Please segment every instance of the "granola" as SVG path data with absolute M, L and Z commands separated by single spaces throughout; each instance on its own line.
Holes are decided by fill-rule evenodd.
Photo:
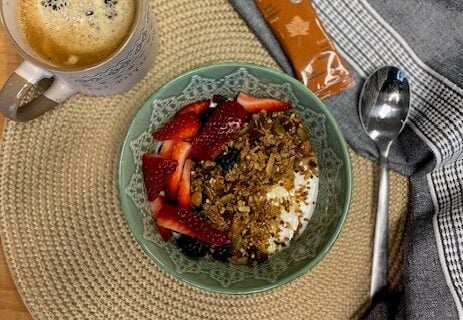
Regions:
M 304 213 L 304 208 L 308 205 L 310 188 L 307 181 L 318 177 L 317 160 L 310 141 L 309 136 L 298 115 L 292 112 L 268 112 L 262 111 L 254 115 L 241 129 L 238 136 L 227 144 L 222 154 L 222 160 L 233 153 L 237 155 L 232 163 L 222 164 L 218 157 L 215 161 L 207 160 L 193 163 L 191 175 L 191 201 L 196 210 L 217 229 L 227 233 L 231 239 L 232 251 L 231 263 L 240 264 L 252 264 L 264 262 L 276 251 L 288 245 L 293 235 L 301 234 L 309 219 Z M 286 227 L 293 227 L 293 233 L 283 233 Z

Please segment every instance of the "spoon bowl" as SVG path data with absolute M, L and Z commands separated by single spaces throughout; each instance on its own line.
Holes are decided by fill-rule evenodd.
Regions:
M 402 70 L 396 67 L 388 66 L 376 70 L 366 81 L 362 89 L 359 107 L 359 113 L 363 127 L 366 132 L 375 143 L 378 148 L 379 152 L 387 158 L 389 148 L 393 140 L 397 137 L 404 127 L 409 112 L 410 98 L 410 90 L 407 78 Z
M 375 228 L 370 293 L 370 297 L 374 299 L 387 291 L 388 233 L 388 194 L 389 190 L 388 173 L 388 157 L 391 145 L 394 140 L 404 128 L 409 113 L 410 101 L 410 90 L 408 80 L 405 74 L 401 69 L 391 66 L 387 66 L 376 70 L 366 81 L 361 92 L 359 104 L 359 114 L 362 125 L 365 131 L 374 142 L 378 150 L 380 161 L 380 178 L 378 194 L 378 202 Z

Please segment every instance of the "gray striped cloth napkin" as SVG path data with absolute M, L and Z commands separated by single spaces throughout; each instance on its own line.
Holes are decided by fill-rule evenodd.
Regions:
M 409 214 L 406 230 L 406 267 L 404 279 L 404 294 L 400 302 L 386 301 L 375 305 L 367 317 L 373 319 L 463 319 L 463 88 L 463 0 L 329 0 L 313 0 L 314 5 L 324 25 L 354 73 L 357 87 L 326 100 L 342 127 L 349 144 L 358 152 L 372 159 L 377 158 L 377 151 L 362 130 L 357 115 L 358 94 L 364 79 L 377 68 L 386 65 L 400 66 L 408 73 L 412 88 L 412 107 L 408 125 L 398 141 L 392 145 L 390 164 L 392 168 L 411 177 L 411 194 Z M 281 58 L 281 49 L 264 23 L 253 2 L 249 0 L 229 0 L 235 8 L 247 22 L 285 71 L 292 72 L 288 67 L 286 57 Z

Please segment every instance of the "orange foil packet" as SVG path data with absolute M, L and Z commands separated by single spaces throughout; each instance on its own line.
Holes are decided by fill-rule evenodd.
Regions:
M 348 70 L 345 63 L 324 29 L 314 9 L 310 0 L 255 0 L 256 4 L 291 62 L 296 75 L 302 82 L 320 98 L 325 98 L 336 94 L 348 88 L 354 84 L 353 76 Z

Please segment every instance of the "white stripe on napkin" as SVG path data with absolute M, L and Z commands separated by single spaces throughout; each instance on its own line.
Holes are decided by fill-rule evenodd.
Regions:
M 459 301 L 459 297 L 452 283 L 451 276 L 447 267 L 446 263 L 446 259 L 443 258 L 445 255 L 444 249 L 442 245 L 442 239 L 441 239 L 438 225 L 437 214 L 435 214 L 433 218 L 433 227 L 435 231 L 436 238 L 438 251 L 439 253 L 440 261 L 445 278 L 448 285 L 451 293 L 453 297 L 456 302 L 456 305 L 460 319 L 462 318 L 463 310 L 462 305 Z M 428 183 L 430 182 L 428 179 Z
M 313 0 L 314 4 L 336 44 L 344 53 L 351 65 L 362 75 L 371 73 L 378 67 L 390 64 L 399 66 L 405 69 L 413 86 L 410 127 L 432 150 L 436 158 L 436 168 L 427 177 L 435 208 L 434 229 L 442 268 L 458 310 L 459 316 L 463 319 L 463 233 L 457 230 L 463 230 L 463 142 L 463 90 L 440 74 L 433 70 L 420 60 L 403 38 L 364 0 L 353 0 L 349 1 L 337 0 L 328 1 Z

